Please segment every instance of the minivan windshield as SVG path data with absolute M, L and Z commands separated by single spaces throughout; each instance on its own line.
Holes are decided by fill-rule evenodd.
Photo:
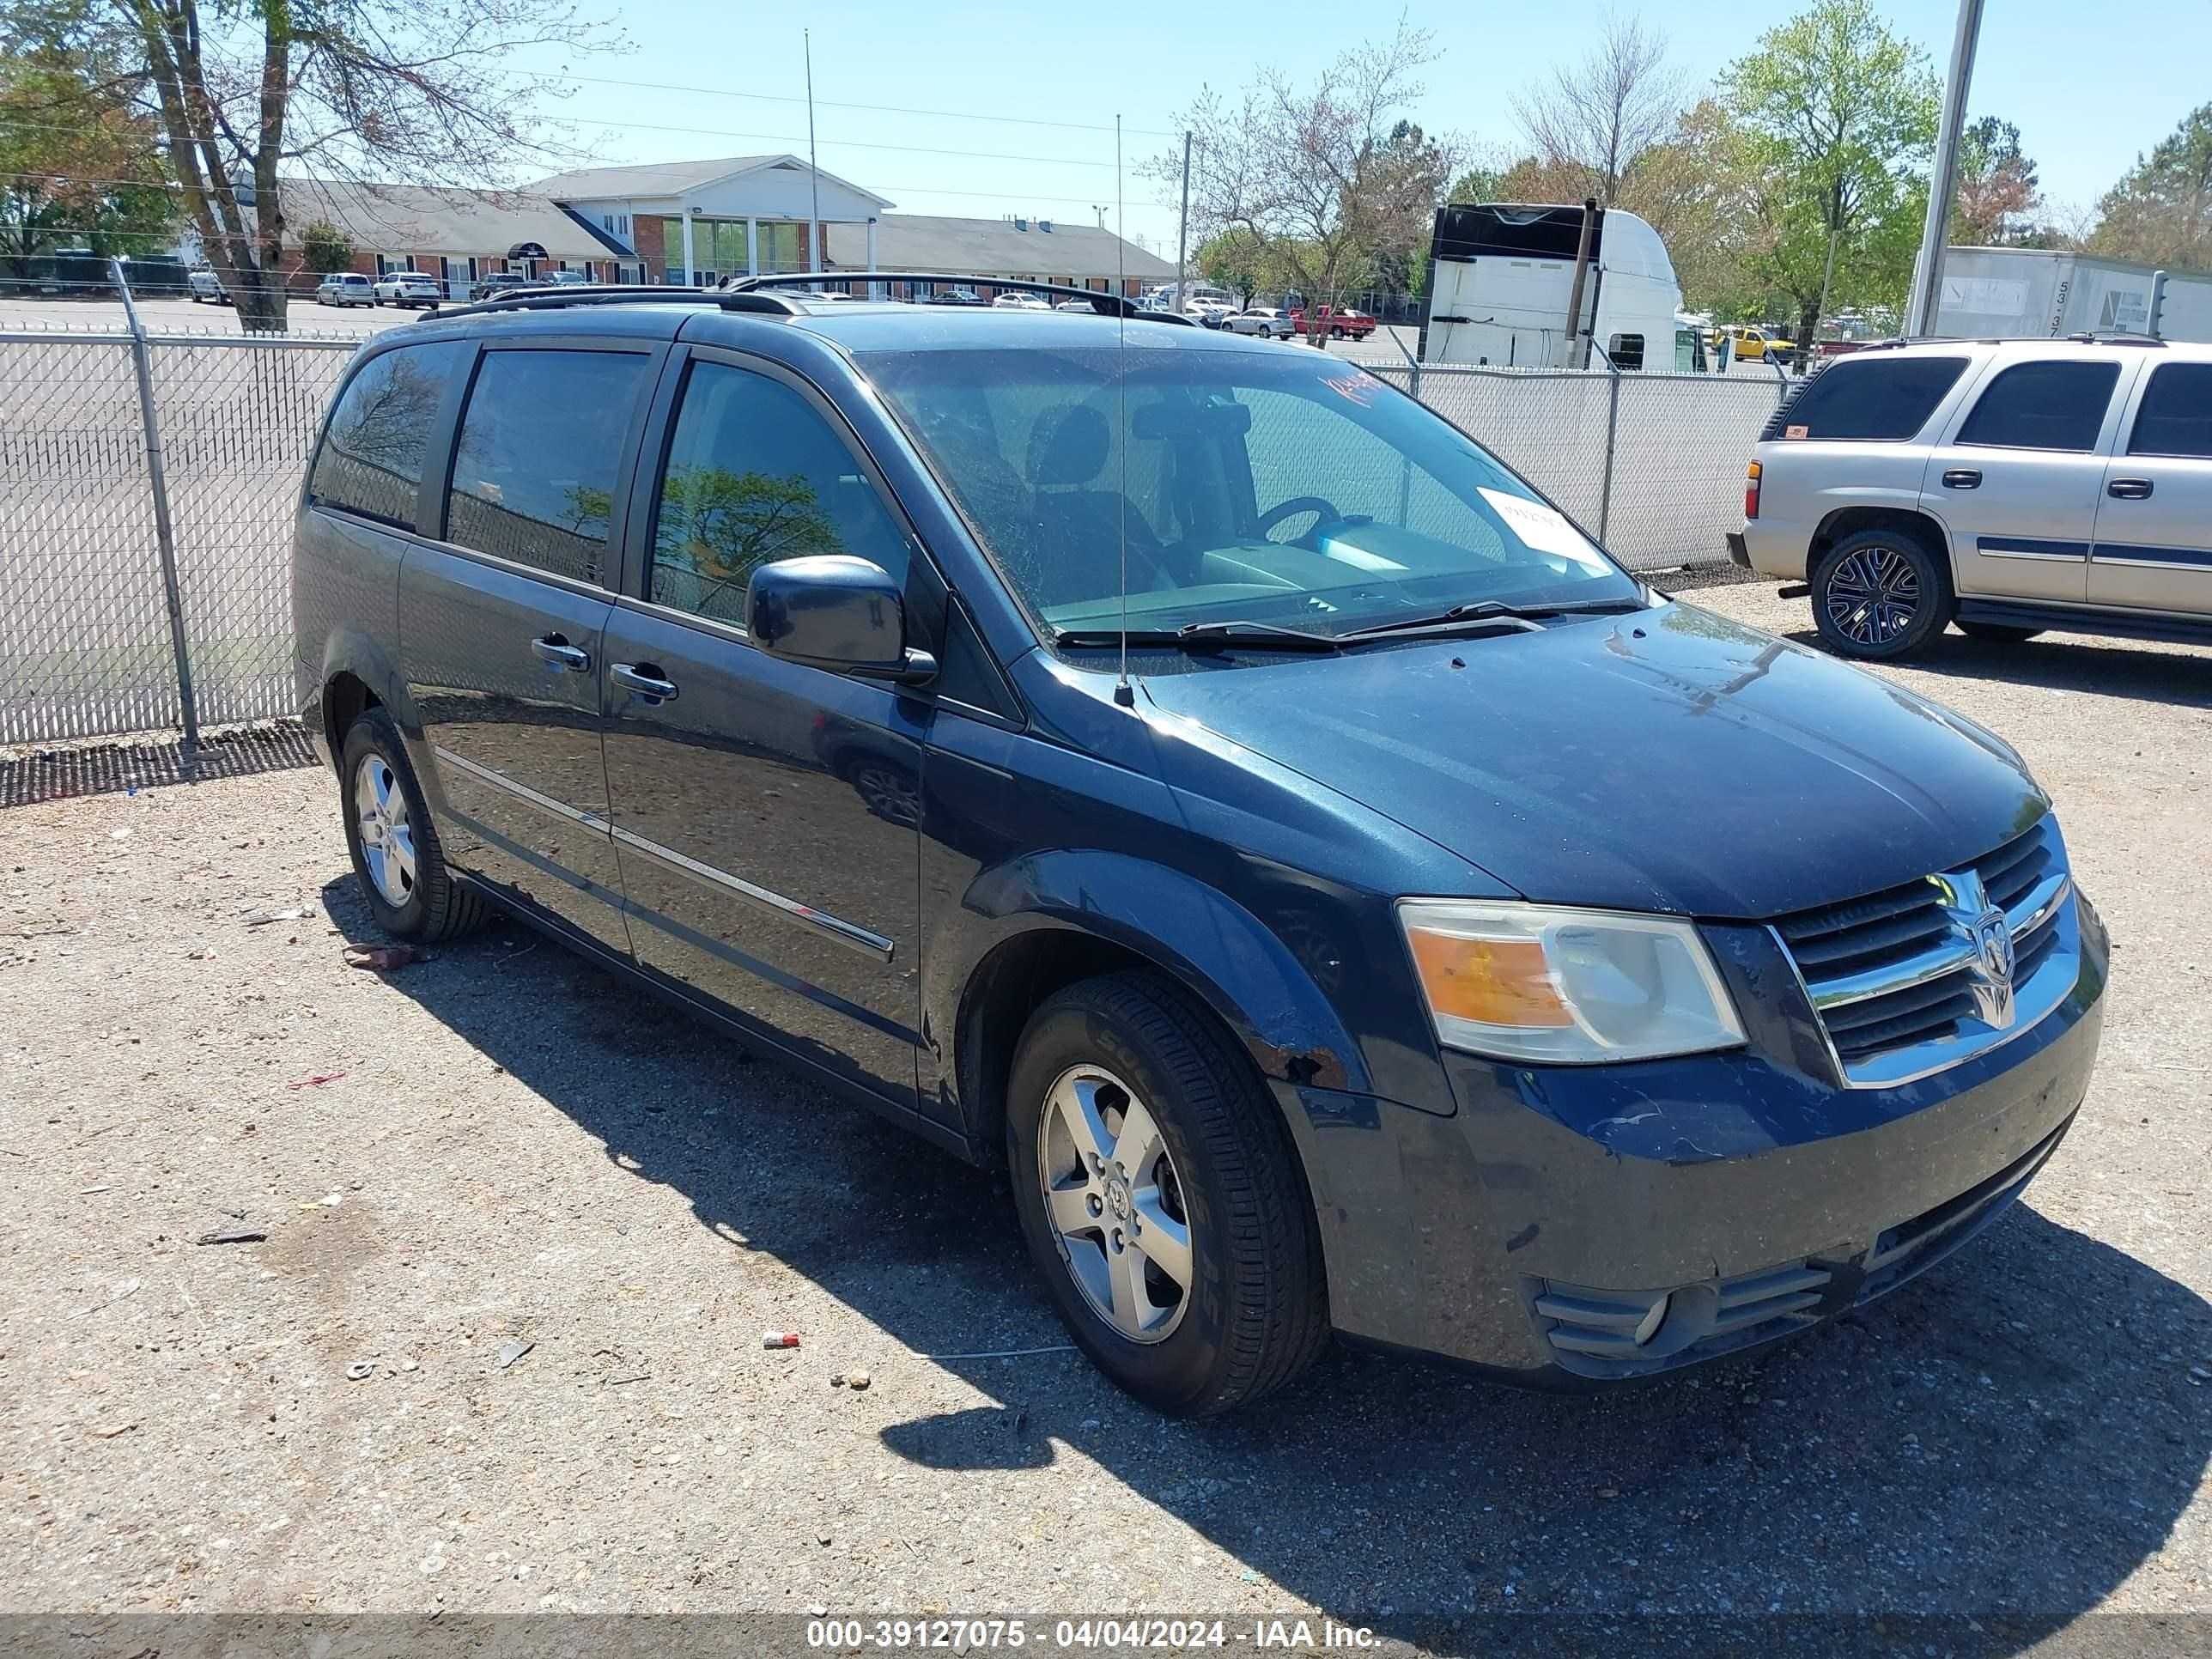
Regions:
M 859 353 L 860 362 L 957 501 L 1025 607 L 1052 633 L 1119 626 L 1125 536 L 1128 627 L 1149 632 L 1218 621 L 1260 622 L 1333 635 L 1486 601 L 1512 606 L 1636 600 L 1641 589 L 1563 516 L 1474 443 L 1418 403 L 1352 365 L 1282 348 L 1238 351 L 1129 344 L 1125 348 L 937 349 Z

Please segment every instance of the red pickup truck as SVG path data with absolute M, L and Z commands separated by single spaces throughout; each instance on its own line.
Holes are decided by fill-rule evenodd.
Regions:
M 1310 327 L 1305 307 L 1292 307 L 1289 313 L 1298 334 L 1309 337 L 1318 329 L 1326 331 L 1331 338 L 1362 340 L 1373 332 L 1378 325 L 1376 319 L 1352 307 L 1338 308 L 1322 305 L 1312 313 L 1314 322 Z

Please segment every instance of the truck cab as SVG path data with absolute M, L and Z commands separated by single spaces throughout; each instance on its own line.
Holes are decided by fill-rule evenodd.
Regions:
M 1559 368 L 1597 367 L 1593 343 L 1620 369 L 1672 370 L 1677 363 L 1675 316 L 1682 298 L 1665 246 L 1650 223 L 1620 209 L 1598 209 L 1592 233 L 1578 329 L 1570 330 L 1569 313 L 1582 232 L 1583 208 L 1562 204 L 1455 204 L 1438 210 L 1431 246 L 1431 273 L 1419 356 L 1427 362 Z

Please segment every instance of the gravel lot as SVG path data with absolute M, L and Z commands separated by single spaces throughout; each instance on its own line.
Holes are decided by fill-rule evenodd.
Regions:
M 2078 870 L 2118 942 L 2103 1062 L 2075 1131 L 2021 1207 L 1967 1252 L 1887 1302 L 1750 1362 L 1596 1400 L 1522 1394 L 1400 1358 L 1337 1352 L 1292 1395 L 1223 1423 L 1169 1424 L 1121 1400 L 1072 1352 L 945 1358 L 1061 1342 L 1025 1264 L 1000 1180 L 957 1165 L 508 925 L 386 976 L 342 966 L 341 944 L 363 935 L 328 775 L 285 762 L 297 744 L 229 744 L 206 783 L 165 786 L 158 757 L 94 754 L 0 761 L 0 1363 L 9 1610 L 590 1610 L 1322 1613 L 1446 1650 L 1453 1621 L 1519 1612 L 1973 1615 L 1983 1648 L 2021 1650 L 2091 1611 L 2212 1614 L 2212 1132 L 2203 1105 L 2212 901 L 2212 657 L 2081 640 L 1990 648 L 1953 637 L 1934 663 L 1895 675 L 1986 721 L 2021 747 L 2061 806 Z M 1696 596 L 1754 624 L 1802 631 L 1805 608 L 1746 585 Z M 59 780 L 155 786 L 53 799 Z M 2202 1617 L 2114 1650 L 2204 1638 Z M 210 1230 L 244 1227 L 264 1242 L 195 1245 Z M 763 1352 L 769 1329 L 800 1332 L 797 1352 Z

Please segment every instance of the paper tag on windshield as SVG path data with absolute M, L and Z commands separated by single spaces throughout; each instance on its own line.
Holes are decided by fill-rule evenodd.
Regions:
M 1547 503 L 1479 486 L 1479 494 L 1496 510 L 1513 533 L 1534 551 L 1563 556 L 1591 571 L 1602 573 L 1608 568 L 1593 550 L 1587 538 L 1562 514 Z
M 1789 440 L 1803 440 L 1809 437 L 1809 427 L 1805 424 L 1792 424 L 1785 427 L 1784 436 Z

